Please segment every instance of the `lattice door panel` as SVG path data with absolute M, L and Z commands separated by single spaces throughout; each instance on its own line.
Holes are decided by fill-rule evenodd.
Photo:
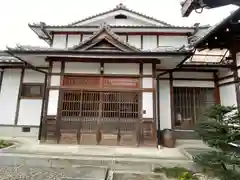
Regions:
M 122 141 L 127 138 L 125 137 L 130 135 L 130 139 L 133 141 L 132 144 L 136 144 L 137 124 L 139 121 L 140 117 L 139 116 L 139 93 L 133 92 L 103 92 L 102 97 L 102 130 L 103 136 L 107 136 L 108 142 L 114 142 L 118 144 L 122 142 Z M 103 144 L 107 144 L 106 142 L 106 138 L 103 138 Z M 114 134 L 116 136 L 111 136 L 110 134 Z

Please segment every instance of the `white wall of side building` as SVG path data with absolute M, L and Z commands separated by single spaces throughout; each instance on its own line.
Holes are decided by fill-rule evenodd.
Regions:
M 5 69 L 3 75 L 2 83 L 1 87 L 0 100 L 0 116 L 1 114 L 0 123 L 2 125 L 14 125 L 15 121 L 16 111 L 18 98 L 19 90 L 21 75 L 21 69 Z
M 20 101 L 20 105 L 18 119 L 17 125 L 37 126 L 41 125 L 40 124 L 43 99 L 21 99 Z M 40 83 L 44 84 L 45 79 L 45 75 L 42 73 L 31 70 L 25 70 L 24 72 L 23 83 Z
M 236 86 L 234 82 L 233 84 L 234 79 L 235 78 L 231 77 L 223 80 L 221 80 L 217 83 L 220 85 L 219 89 L 220 95 L 220 99 L 221 105 L 228 106 L 237 106 L 236 88 Z M 222 72 L 221 77 L 226 77 L 230 75 L 233 75 L 233 72 L 231 71 L 227 71 L 229 72 L 223 73 Z M 225 84 L 225 83 L 229 83 L 230 84 Z
M 17 113 L 18 98 L 21 78 L 22 69 L 5 69 L 3 75 L 1 87 L 0 98 L 0 112 L 1 116 L 0 121 L 0 136 L 11 137 L 33 137 L 37 139 L 39 131 L 40 120 L 41 114 L 42 100 L 28 99 L 21 99 L 19 105 L 19 112 Z M 36 82 L 44 82 L 44 77 L 30 70 L 26 70 L 25 74 L 23 78 L 23 82 L 31 83 Z M 22 127 L 30 127 L 30 132 L 23 132 Z

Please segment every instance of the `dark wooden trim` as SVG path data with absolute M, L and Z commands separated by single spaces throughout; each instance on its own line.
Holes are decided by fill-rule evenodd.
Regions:
M 172 78 L 172 80 L 176 81 L 180 80 L 185 81 L 214 81 L 214 79 L 209 79 L 211 78 L 207 79 L 209 78 L 195 78 L 197 79 L 193 78 Z M 171 80 L 170 76 L 169 78 L 159 78 L 159 80 Z
M 98 74 L 92 74 L 76 73 L 63 73 L 65 74 L 57 73 L 50 73 L 50 75 L 56 75 L 54 76 L 58 75 L 71 76 L 75 76 L 90 77 L 101 77 L 99 76 L 104 77 L 116 77 L 129 78 L 127 77 L 132 78 L 148 77 L 152 77 L 152 75 L 135 75 L 119 74 L 100 74 L 102 73 Z
M 173 95 L 174 97 L 173 90 L 173 75 L 172 71 L 169 75 L 170 77 L 169 81 L 170 85 L 170 100 L 171 114 L 171 128 L 173 129 L 175 125 L 173 124 L 175 124 L 174 121 L 174 99 Z
M 4 71 L 3 69 L 0 73 L 0 92 L 1 94 L 2 85 L 4 73 Z
M 126 28 L 126 32 L 114 32 L 118 35 L 124 35 L 122 34 L 132 35 L 154 35 L 171 36 L 187 36 L 188 33 L 186 32 L 140 32 L 142 31 L 136 32 L 127 32 L 127 30 Z M 92 34 L 95 32 L 91 31 L 78 31 L 74 32 L 68 31 L 63 31 L 59 32 L 53 31 L 53 34 L 63 34 L 61 35 L 68 34 L 74 35 L 81 34 Z
M 35 128 L 39 128 L 39 126 L 29 125 L 10 125 L 4 124 L 0 124 L 0 127 L 26 127 Z
M 102 61 L 100 64 L 100 74 L 103 75 L 104 75 L 104 63 Z
M 143 63 L 140 63 L 139 66 L 139 75 L 136 76 L 138 77 L 143 77 Z
M 59 91 L 58 101 L 57 114 L 56 128 L 57 142 L 59 144 L 61 136 L 61 131 L 60 133 L 61 125 L 61 118 L 62 102 L 63 94 L 62 87 Z M 60 85 L 64 84 L 63 83 L 64 76 L 63 76 L 65 69 L 65 62 L 62 61 L 61 64 L 61 76 L 60 81 L 61 81 Z
M 218 81 L 227 80 L 225 79 L 233 78 L 235 76 L 233 75 L 229 75 L 224 77 L 218 78 Z
M 160 46 L 159 45 L 159 35 L 156 35 L 157 41 L 157 46 L 156 47 Z
M 152 88 L 138 88 L 140 89 L 132 88 L 127 88 L 123 89 L 117 88 L 87 88 L 71 87 L 67 87 L 55 86 L 51 86 L 46 89 L 51 90 L 65 90 L 74 91 L 78 90 L 91 91 L 115 91 L 120 92 L 118 91 L 125 92 L 133 91 L 136 92 L 152 92 L 155 90 Z
M 221 104 L 220 97 L 220 93 L 218 83 L 218 76 L 216 72 L 214 74 L 213 72 L 214 82 L 214 87 L 215 85 L 214 90 L 215 103 L 217 104 Z
M 44 81 L 44 88 L 43 90 L 44 92 L 42 101 L 41 112 L 40 124 L 39 129 L 38 140 L 41 140 L 42 135 L 42 131 L 44 122 L 43 123 L 44 119 L 44 108 L 46 99 L 47 91 L 47 87 L 46 89 L 47 85 L 47 76 L 48 78 L 47 74 L 45 74 Z
M 15 119 L 14 124 L 17 125 L 18 121 L 20 106 L 21 94 L 23 85 L 24 73 L 24 69 L 25 71 L 24 67 L 21 72 L 20 79 L 19 89 L 18 93 L 17 102 L 16 108 Z
M 140 40 L 141 46 L 140 46 L 142 50 L 143 48 L 143 35 L 140 36 Z
M 129 40 L 128 35 L 127 33 L 126 35 L 126 42 L 128 43 Z
M 28 67 L 27 66 L 26 68 L 24 64 L 17 63 L 19 64 L 14 65 L 16 64 L 2 63 L 1 62 L 0 68 L 5 69 L 22 69 L 23 68 L 28 69 L 32 69 Z M 39 66 L 35 68 L 42 69 L 48 69 L 48 67 L 41 67 L 43 66 L 39 67 Z
M 80 42 L 82 42 L 83 36 L 83 34 L 80 34 Z
M 218 70 L 216 69 L 204 69 L 194 68 L 190 68 L 186 69 L 182 68 L 180 69 L 176 69 L 172 72 L 194 72 L 192 73 L 197 72 L 202 72 L 207 73 L 218 72 Z M 161 69 L 157 68 L 156 71 L 161 71 L 162 72 L 169 71 L 172 69 Z
M 51 75 L 53 64 L 52 60 L 51 62 L 50 60 L 49 65 L 47 78 L 46 91 L 46 95 L 44 99 L 44 105 L 43 120 L 42 119 L 43 127 L 43 132 L 44 132 L 43 134 L 44 142 L 47 138 L 47 125 L 46 127 L 47 114 L 49 99 L 49 91 L 51 91 L 47 88 L 50 87 L 51 83 Z
M 152 86 L 154 90 L 153 93 L 153 119 L 154 125 L 155 129 L 154 127 L 154 132 L 151 133 L 154 133 L 153 137 L 154 137 L 156 141 L 156 129 L 157 131 L 156 124 L 157 120 L 156 103 L 157 99 L 156 92 L 156 64 L 152 64 L 152 77 L 153 75 L 152 82 L 153 82 Z M 156 147 L 157 145 L 157 140 L 156 142 Z
M 236 83 L 236 81 L 229 81 L 231 82 L 221 83 L 223 84 L 218 84 L 219 87 L 232 84 Z
M 68 34 L 66 34 L 66 37 L 65 48 L 69 47 L 68 46 Z
M 152 59 L 141 59 L 137 58 L 121 59 L 120 57 L 118 60 L 116 56 L 116 58 L 106 58 L 98 57 L 100 58 L 92 57 L 81 58 L 71 57 L 54 57 L 56 56 L 47 58 L 47 61 L 54 61 L 58 62 L 62 61 L 69 62 L 77 62 L 75 63 L 81 62 L 102 63 L 100 62 L 109 63 L 125 63 L 123 64 L 132 63 L 138 63 L 142 62 L 149 63 L 156 63 L 156 60 L 159 64 L 160 62 L 160 60 Z M 103 54 L 99 56 L 106 55 L 104 54 Z M 115 55 L 117 56 L 115 53 L 114 57 Z

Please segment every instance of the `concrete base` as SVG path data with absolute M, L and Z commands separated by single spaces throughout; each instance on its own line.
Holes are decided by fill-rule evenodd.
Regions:
M 21 126 L 5 125 L 0 125 L 0 137 L 6 137 L 11 138 L 18 137 L 16 138 L 23 137 L 28 137 L 37 139 L 38 137 L 39 131 L 39 127 L 35 126 L 31 126 L 33 127 L 27 126 Z M 30 127 L 30 132 L 23 132 L 23 127 L 29 127 Z

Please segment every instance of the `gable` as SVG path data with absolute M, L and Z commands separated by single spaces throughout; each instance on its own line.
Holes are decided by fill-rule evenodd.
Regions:
M 99 51 L 97 50 L 106 51 L 116 51 L 135 52 L 140 50 L 130 45 L 125 42 L 122 42 L 118 36 L 110 30 L 110 27 L 105 24 L 104 24 L 100 30 L 93 35 L 88 39 L 80 44 L 72 48 L 75 50 L 90 51 Z
M 106 23 L 110 25 L 129 26 L 127 25 L 136 26 L 172 26 L 164 22 L 134 11 L 127 8 L 122 4 L 119 4 L 117 7 L 109 11 L 101 13 L 91 17 L 81 20 L 71 24 L 69 25 L 80 26 L 97 26 L 103 23 Z
M 122 51 L 121 49 L 115 46 L 109 42 L 105 39 L 102 40 L 91 46 L 86 49 L 86 51 Z

